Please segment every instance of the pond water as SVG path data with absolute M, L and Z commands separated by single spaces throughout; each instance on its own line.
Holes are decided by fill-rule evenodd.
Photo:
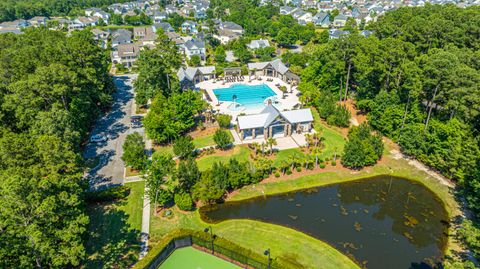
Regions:
M 381 176 L 369 179 L 347 183 L 343 183 L 284 194 L 257 198 L 239 202 L 228 202 L 223 204 L 201 208 L 202 218 L 208 222 L 217 222 L 230 219 L 252 219 L 290 227 L 324 241 L 351 257 L 364 266 L 371 269 L 387 268 L 392 269 L 399 268 L 436 268 L 442 260 L 447 239 L 448 217 L 442 202 L 432 192 L 422 185 L 405 179 L 387 176 Z

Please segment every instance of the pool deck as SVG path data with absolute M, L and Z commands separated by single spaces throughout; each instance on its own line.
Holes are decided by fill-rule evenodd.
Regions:
M 221 101 L 219 102 L 212 90 L 226 88 L 236 84 L 255 85 L 265 84 L 275 92 L 276 96 L 280 103 L 274 105 L 280 110 L 291 110 L 296 105 L 300 103 L 297 94 L 299 93 L 296 86 L 292 86 L 277 78 L 262 76 L 259 80 L 253 77 L 244 76 L 244 81 L 236 82 L 229 82 L 210 80 L 196 84 L 196 88 L 204 89 L 212 101 L 209 101 L 213 108 L 224 114 L 232 115 L 232 121 L 235 121 L 239 114 L 255 114 L 261 112 L 263 108 L 254 109 L 250 108 L 247 108 L 243 110 L 235 111 L 230 110 L 228 107 L 233 102 Z M 282 99 L 283 92 L 279 88 L 279 86 L 285 86 L 287 89 L 286 98 Z M 271 79 L 274 81 L 267 81 L 267 79 Z

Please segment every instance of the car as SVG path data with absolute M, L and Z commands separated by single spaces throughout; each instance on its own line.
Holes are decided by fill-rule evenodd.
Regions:
M 143 118 L 142 116 L 131 116 L 131 117 L 130 119 L 132 123 L 136 122 L 140 122 Z
M 95 135 L 94 135 L 90 137 L 90 142 L 105 142 L 109 139 L 106 136 L 99 134 Z
M 142 127 L 142 123 L 139 121 L 134 121 L 136 122 L 132 122 L 131 125 L 132 128 L 138 128 Z

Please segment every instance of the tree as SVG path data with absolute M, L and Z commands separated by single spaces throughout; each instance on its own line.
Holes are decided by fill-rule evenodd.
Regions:
M 182 191 L 189 193 L 191 192 L 191 189 L 196 182 L 200 179 L 201 175 L 196 163 L 193 159 L 188 159 L 187 161 L 183 161 L 179 163 L 178 170 L 177 168 L 176 178 L 178 182 L 178 188 Z
M 173 145 L 173 151 L 175 155 L 181 159 L 185 159 L 193 155 L 193 151 L 195 150 L 195 147 L 193 143 L 193 139 L 189 136 L 183 136 L 179 138 L 178 138 Z
M 194 186 L 192 190 L 193 197 L 197 200 L 208 204 L 212 203 L 221 199 L 224 193 L 224 191 L 216 185 L 212 179 L 212 174 L 211 170 L 206 170 L 208 171 L 203 172 L 201 178 Z
M 137 131 L 133 133 L 128 135 L 127 136 L 123 145 L 123 154 L 121 158 L 126 164 L 134 169 L 138 170 L 143 169 L 146 162 L 146 157 L 143 138 Z
M 229 128 L 231 124 L 232 116 L 231 116 L 227 114 L 218 114 L 216 117 L 216 119 L 220 127 L 223 128 L 227 129 Z
M 381 158 L 383 151 L 384 146 L 380 135 L 376 134 L 372 134 L 372 128 L 365 123 L 364 123 L 359 126 L 351 128 L 348 135 L 348 141 L 345 146 L 343 155 L 342 160 L 342 164 L 348 167 L 357 169 L 366 166 L 373 165 Z
M 139 105 L 145 105 L 149 99 L 154 98 L 157 94 L 161 94 L 165 97 L 169 97 L 174 93 L 180 91 L 178 84 L 175 80 L 176 76 L 175 74 L 181 65 L 182 58 L 174 44 L 164 33 L 159 33 L 158 37 L 156 41 L 156 45 L 154 49 L 145 49 L 141 51 L 139 59 L 136 63 L 138 66 L 138 77 L 134 83 L 136 94 L 135 99 Z
M 291 46 L 292 45 L 296 43 L 297 38 L 296 34 L 293 29 L 285 27 L 286 28 L 283 28 L 279 31 L 277 37 L 276 35 L 276 40 L 280 46 L 287 47 Z
M 215 49 L 215 50 L 214 56 L 215 62 L 220 63 L 224 63 L 226 59 L 226 53 L 224 47 L 221 45 Z
M 223 150 L 228 148 L 231 146 L 232 140 L 231 136 L 224 130 L 220 129 L 216 131 L 213 138 L 218 147 Z
M 163 154 L 156 152 L 152 155 L 152 159 L 148 167 L 146 178 L 146 185 L 148 189 L 148 194 L 150 198 L 154 203 L 154 211 L 156 215 L 156 211 L 157 203 L 163 206 L 167 205 L 173 198 L 173 194 L 171 190 L 168 185 L 167 176 L 172 174 L 174 170 L 175 164 L 170 154 Z
M 267 143 L 270 148 L 270 155 L 274 154 L 273 153 L 273 146 L 277 145 L 277 143 L 276 139 L 272 138 L 268 138 L 267 141 Z
M 193 55 L 190 60 L 190 62 L 189 60 L 190 66 L 197 67 L 201 65 L 201 59 L 199 55 Z

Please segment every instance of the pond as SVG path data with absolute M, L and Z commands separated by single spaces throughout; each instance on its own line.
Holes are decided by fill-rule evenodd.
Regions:
M 239 202 L 232 202 L 201 208 L 202 218 L 208 222 L 218 222 L 230 219 L 252 219 L 290 227 L 326 242 L 354 259 L 360 264 L 370 269 L 385 268 L 435 268 L 441 263 L 447 240 L 448 216 L 443 204 L 437 196 L 421 184 L 401 178 L 386 176 L 381 176 L 368 179 L 277 195 L 252 199 Z

